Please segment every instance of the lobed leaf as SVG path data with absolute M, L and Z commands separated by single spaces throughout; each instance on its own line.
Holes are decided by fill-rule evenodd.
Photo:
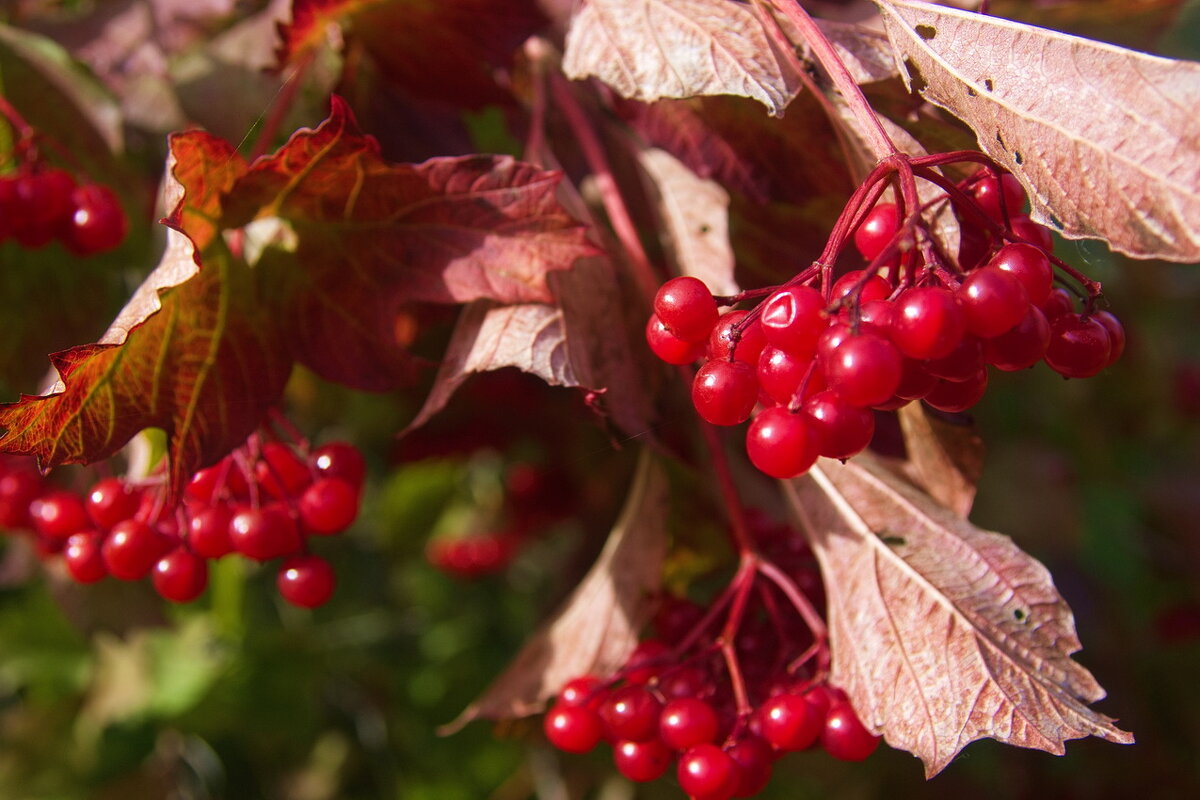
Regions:
M 927 777 L 938 773 L 970 742 L 984 737 L 1062 755 L 1066 740 L 1092 735 L 1117 743 L 1132 743 L 1132 736 L 1116 727 L 1113 720 L 1087 707 L 1105 695 L 1090 673 L 1070 657 L 1080 649 L 1072 615 L 1045 568 L 1003 535 L 978 529 L 884 467 L 876 458 L 865 454 L 844 465 L 823 458 L 807 476 L 784 483 L 788 500 L 820 563 L 826 587 L 832 663 L 830 682 L 846 690 L 861 720 L 895 747 L 910 751 L 925 763 Z
M 910 0 L 877 0 L 896 56 L 911 89 L 965 121 L 975 132 L 981 148 L 1020 179 L 1031 199 L 1033 219 L 1071 238 L 1103 238 L 1116 250 L 1135 257 L 1189 262 L 1200 261 L 1200 127 L 1195 110 L 1200 103 L 1200 64 L 1157 57 L 1014 22 Z

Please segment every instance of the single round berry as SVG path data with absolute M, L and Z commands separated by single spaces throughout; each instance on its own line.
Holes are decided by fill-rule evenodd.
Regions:
M 546 714 L 543 721 L 543 729 L 549 741 L 557 748 L 566 752 L 579 754 L 587 752 L 594 748 L 603 736 L 603 727 L 599 716 L 592 710 L 582 706 L 571 706 L 556 704 Z
M 662 708 L 661 704 L 646 687 L 639 685 L 627 685 L 612 691 L 599 708 L 599 714 L 609 738 L 615 740 L 645 741 L 657 737 L 659 732 L 659 719 Z
M 172 542 L 147 523 L 137 519 L 126 519 L 113 526 L 103 544 L 102 551 L 104 562 L 110 574 L 120 580 L 132 581 L 144 578 L 163 555 L 173 547 Z
M 1014 235 L 1020 240 L 1034 245 L 1048 253 L 1053 251 L 1053 238 L 1051 232 L 1046 228 L 1034 222 L 1028 216 L 1021 214 L 1010 219 L 1009 224 Z
M 74 254 L 85 257 L 109 251 L 117 247 L 124 239 L 128 229 L 128 222 L 116 194 L 106 186 L 89 184 L 75 188 L 71 196 L 72 211 L 62 229 L 62 239 L 65 246 Z
M 859 309 L 860 325 L 873 327 L 881 331 L 890 331 L 894 324 L 896 312 L 895 304 L 885 299 L 874 299 L 862 303 Z
M 647 782 L 655 780 L 665 774 L 673 760 L 673 752 L 660 741 L 651 739 L 646 741 L 636 741 L 622 740 L 614 744 L 613 749 L 614 764 L 619 772 L 628 779 L 635 782 Z
M 659 639 L 649 638 L 639 642 L 627 660 L 623 672 L 627 684 L 646 684 L 659 675 L 666 661 L 671 655 L 671 647 Z
M 42 536 L 57 540 L 65 540 L 71 535 L 90 527 L 90 521 L 83 501 L 77 494 L 64 490 L 54 490 L 30 503 L 29 511 L 35 530 Z
M 307 465 L 295 452 L 292 448 L 279 442 L 267 442 L 262 446 L 261 457 L 255 464 L 255 476 L 260 488 L 275 499 L 282 499 L 296 495 L 311 483 L 312 476 Z
M 974 335 L 985 338 L 996 336 L 1014 327 L 1024 315 L 1029 303 L 1026 289 L 1017 275 L 994 266 L 987 266 L 974 271 L 964 279 L 956 293 L 964 312 L 967 330 Z
M 1039 306 L 1048 322 L 1052 323 L 1058 317 L 1074 312 L 1075 304 L 1074 298 L 1070 291 L 1062 287 L 1058 287 L 1053 289 Z
M 768 343 L 801 359 L 809 358 L 814 354 L 818 337 L 827 325 L 823 312 L 825 303 L 819 292 L 808 286 L 789 286 L 778 290 L 764 301 L 760 321 L 765 338 Z
M 864 304 L 877 300 L 887 300 L 893 292 L 893 287 L 887 279 L 877 273 L 872 274 L 868 278 L 866 270 L 859 269 L 847 272 L 834 282 L 831 292 L 832 299 L 836 301 L 850 294 L 860 284 L 858 302 Z
M 188 522 L 187 538 L 190 549 L 196 554 L 208 559 L 220 558 L 234 551 L 234 546 L 230 536 L 230 524 L 235 513 L 229 506 L 222 504 L 200 509 L 192 514 Z
M 306 488 L 298 501 L 298 507 L 301 523 L 308 532 L 320 535 L 332 535 L 344 531 L 356 519 L 359 509 L 359 494 L 355 487 L 340 478 L 321 478 Z
M 0 476 L 0 527 L 16 530 L 31 528 L 30 507 L 43 489 L 43 480 L 35 473 L 29 470 L 19 469 Z
M 999 336 L 984 341 L 984 361 L 1004 371 L 1015 371 L 1030 367 L 1043 359 L 1050 339 L 1050 326 L 1041 310 L 1036 306 L 1031 305 L 1027 308 L 1025 316 L 1014 328 Z
M 759 707 L 758 716 L 761 734 L 766 741 L 780 751 L 796 751 L 806 749 L 814 744 L 822 731 L 824 719 L 804 696 L 784 693 L 770 698 Z
M 902 364 L 902 374 L 900 383 L 895 392 L 896 397 L 910 401 L 923 398 L 935 385 L 939 379 L 926 370 L 924 361 L 904 357 Z
M 725 749 L 734 762 L 736 771 L 736 784 L 732 796 L 736 798 L 753 798 L 763 791 L 770 780 L 773 768 L 774 754 L 772 747 L 762 738 L 752 735 L 745 735 Z
M 807 414 L 790 412 L 784 407 L 773 407 L 764 410 L 757 415 L 747 430 L 746 449 L 749 459 L 759 470 L 772 477 L 782 479 L 792 478 L 804 473 L 812 466 L 818 455 L 818 436 Z
M 312 609 L 324 604 L 331 598 L 336 586 L 336 578 L 332 567 L 326 560 L 314 555 L 296 555 L 286 559 L 282 564 L 276 580 L 277 589 L 285 601 L 299 607 Z
M 972 185 L 972 192 L 980 208 L 992 219 L 1002 222 L 1021 213 L 1026 201 L 1026 194 L 1018 179 L 1010 173 L 990 173 Z
M 904 292 L 896 301 L 896 314 L 891 334 L 891 339 L 904 355 L 916 359 L 935 359 L 949 354 L 959 343 L 966 330 L 966 319 L 955 293 L 940 287 L 917 287 Z
M 805 401 L 803 409 L 812 419 L 811 428 L 815 431 L 819 455 L 830 458 L 847 459 L 865 449 L 870 442 L 875 430 L 874 414 L 870 409 L 848 403 L 836 392 L 827 390 L 812 396 Z
M 823 361 L 823 367 L 828 387 L 852 405 L 867 407 L 884 402 L 893 395 L 900 382 L 902 367 L 901 355 L 894 345 L 884 337 L 870 332 L 863 332 L 856 336 L 852 335 L 840 343 L 829 358 Z
M 312 452 L 310 461 L 319 476 L 329 478 L 340 478 L 361 489 L 365 480 L 366 464 L 362 454 L 357 447 L 347 442 L 336 441 L 324 444 Z
M 803 383 L 807 395 L 824 387 L 824 376 L 820 369 L 815 368 L 812 359 L 800 359 L 784 350 L 773 346 L 768 346 L 762 351 L 756 370 L 757 379 L 760 389 L 774 402 L 781 405 L 790 404 Z
M 924 367 L 929 374 L 941 379 L 951 381 L 963 381 L 971 379 L 985 365 L 982 342 L 977 336 L 967 334 L 950 353 L 938 359 L 932 359 L 925 362 Z
M 102 529 L 108 529 L 117 523 L 134 515 L 138 510 L 141 500 L 140 493 L 120 478 L 110 477 L 99 481 L 91 487 L 85 502 L 88 514 L 93 522 Z
M 703 357 L 705 353 L 706 342 L 689 342 L 675 336 L 662 322 L 656 315 L 651 315 L 645 329 L 645 339 L 652 352 L 661 360 L 668 364 L 679 365 L 689 364 Z
M 939 379 L 937 383 L 922 399 L 933 408 L 950 413 L 962 412 L 978 403 L 987 391 L 988 375 L 986 368 L 980 368 L 975 375 L 964 381 L 951 381 Z
M 1052 322 L 1049 342 L 1046 350 L 1045 361 L 1055 371 L 1067 378 L 1086 378 L 1097 374 L 1108 365 L 1111 351 L 1111 343 L 1107 328 L 1093 317 L 1070 313 L 1059 316 Z
M 855 232 L 853 239 L 856 248 L 865 260 L 873 261 L 884 251 L 900 228 L 900 220 L 898 208 L 894 203 L 879 203 L 869 212 Z
M 1092 314 L 1092 318 L 1104 326 L 1109 335 L 1110 347 L 1110 353 L 1106 366 L 1112 365 L 1119 359 L 1125 350 L 1126 342 L 1126 336 L 1124 326 L 1115 315 L 1107 311 L 1099 311 Z
M 594 676 L 589 675 L 575 678 L 564 684 L 560 690 L 556 701 L 559 705 L 572 707 L 585 706 L 594 709 L 603 698 L 604 690 L 604 685 L 600 679 Z
M 108 575 L 102 552 L 103 535 L 95 531 L 83 531 L 71 535 L 67 540 L 63 550 L 64 559 L 68 570 L 76 582 L 84 584 L 95 583 Z
M 680 758 L 677 767 L 677 778 L 682 789 L 697 800 L 725 800 L 732 797 L 737 785 L 737 773 L 734 761 L 724 750 L 713 744 L 701 744 L 687 750 Z
M 822 747 L 834 758 L 845 761 L 862 761 L 874 752 L 881 738 L 870 733 L 861 722 L 848 702 L 835 700 L 829 709 L 821 736 Z
M 280 507 L 272 505 L 258 508 L 246 508 L 235 513 L 230 522 L 229 536 L 234 548 L 238 553 L 260 562 L 297 552 L 301 547 L 300 535 L 295 523 L 287 512 Z
M 14 227 L 13 235 L 22 246 L 32 248 L 44 246 L 54 239 L 73 212 L 72 195 L 76 184 L 70 174 L 60 169 L 54 168 L 21 174 L 16 178 L 14 188 L 18 202 L 19 220 Z
M 702 342 L 707 338 L 718 320 L 719 312 L 715 299 L 705 284 L 695 277 L 681 276 L 667 281 L 659 289 L 653 301 L 654 312 L 670 332 L 680 339 L 691 342 Z
M 1041 249 L 1025 243 L 1010 243 L 1000 248 L 990 260 L 988 266 L 1014 275 L 1025 289 L 1028 301 L 1036 305 L 1043 303 L 1051 291 L 1053 280 L 1053 268 L 1045 253 Z
M 681 751 L 686 750 L 696 745 L 711 742 L 717 737 L 719 722 L 716 712 L 708 702 L 692 697 L 672 699 L 663 707 L 659 721 L 659 739 L 670 748 Z
M 743 361 L 714 360 L 708 362 L 697 371 L 692 388 L 693 405 L 702 418 L 715 425 L 729 426 L 739 424 L 749 418 L 758 399 L 759 389 L 755 368 Z
M 713 329 L 708 341 L 707 357 L 711 360 L 726 360 L 732 358 L 752 365 L 757 363 L 758 358 L 767 343 L 760 320 L 756 319 L 748 323 L 745 322 L 749 312 L 745 311 L 731 311 L 721 317 Z
M 207 560 L 184 547 L 178 547 L 161 558 L 155 565 L 152 578 L 155 589 L 163 598 L 176 603 L 188 603 L 199 597 L 207 589 L 208 579 Z

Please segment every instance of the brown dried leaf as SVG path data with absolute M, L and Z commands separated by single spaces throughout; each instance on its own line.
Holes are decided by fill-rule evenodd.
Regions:
M 657 589 L 666 546 L 665 526 L 668 509 L 667 479 L 661 467 L 647 448 L 642 454 L 625 506 L 595 564 L 555 615 L 533 634 L 505 671 L 452 723 L 441 731 L 450 734 L 475 719 L 516 718 L 538 713 L 567 680 L 587 674 L 606 676 L 622 666 L 636 645 L 638 633 L 649 615 L 649 597 Z
M 940 772 L 965 745 L 982 737 L 1062 755 L 1066 740 L 1092 735 L 1117 743 L 1132 743 L 1133 737 L 1087 706 L 1105 695 L 1090 673 L 1069 657 L 1080 649 L 1071 612 L 1055 588 L 1048 571 L 1005 536 L 974 527 L 886 469 L 868 455 L 844 464 L 824 459 L 807 475 L 784 484 L 788 499 L 819 560 L 826 579 L 832 656 L 831 683 L 845 689 L 862 721 L 893 745 L 923 759 L 928 777 Z
M 750 7 L 722 0 L 590 0 L 572 19 L 566 40 L 562 70 L 574 80 L 595 76 L 627 98 L 651 101 L 661 98 L 684 98 L 702 95 L 735 95 L 749 97 L 765 105 L 771 114 L 779 117 L 800 88 L 800 76 L 778 51 L 774 41 Z
M 735 260 L 729 240 L 728 225 L 729 195 L 716 181 L 702 178 L 665 150 L 650 148 L 639 152 L 640 163 L 652 179 L 671 248 L 679 273 L 701 279 L 715 295 L 732 295 L 738 292 L 734 271 Z
M 905 468 L 909 478 L 922 487 L 937 501 L 964 518 L 970 513 L 983 465 L 984 448 L 982 439 L 973 425 L 966 423 L 955 423 L 933 415 L 920 403 L 910 403 L 899 410 L 898 414 L 908 456 Z
M 1031 197 L 1033 218 L 1071 238 L 1103 238 L 1116 250 L 1135 257 L 1190 262 L 1200 260 L 1200 124 L 1195 109 L 1200 103 L 1200 64 L 1161 58 L 1018 23 L 910 0 L 878 0 L 897 59 L 911 88 L 963 120 L 976 132 L 980 147 L 1019 178 Z

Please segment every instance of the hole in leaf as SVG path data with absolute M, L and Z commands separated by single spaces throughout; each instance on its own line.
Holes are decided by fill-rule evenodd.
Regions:
M 905 58 L 903 64 L 904 69 L 909 81 L 912 91 L 918 93 L 923 92 L 928 85 L 923 78 L 919 69 L 909 58 Z
M 1013 610 L 1013 615 L 1014 619 L 1018 622 L 1024 622 L 1028 616 L 1026 612 L 1022 609 L 1017 609 Z
M 1019 151 L 1014 151 L 1013 156 L 1014 160 L 1017 165 L 1023 165 L 1023 157 Z
M 711 230 L 711 226 L 707 224 L 702 224 L 700 227 L 698 232 L 702 234 L 708 234 Z
M 996 140 L 1002 148 L 1005 147 L 1004 141 L 1001 133 L 998 129 L 995 136 Z
M 967 86 L 967 92 L 968 96 L 972 97 L 976 97 L 978 95 L 977 94 L 974 90 L 974 89 L 969 86 Z
M 984 86 L 987 92 L 992 92 L 994 88 L 994 85 L 991 79 L 984 79 Z
M 1052 226 L 1061 232 L 1064 229 L 1064 225 L 1060 219 L 1053 215 L 1050 215 L 1049 220 Z
M 922 24 L 918 24 L 915 29 L 916 33 L 924 40 L 932 40 L 937 34 L 936 28 L 930 25 Z
M 897 547 L 906 545 L 906 539 L 901 536 L 889 534 L 881 534 L 880 538 L 882 542 L 890 546 Z

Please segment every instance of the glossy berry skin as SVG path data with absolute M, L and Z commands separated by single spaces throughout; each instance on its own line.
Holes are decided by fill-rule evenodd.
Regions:
M 636 782 L 647 782 L 655 780 L 665 774 L 671 765 L 674 753 L 668 747 L 658 740 L 653 739 L 645 741 L 631 741 L 625 740 L 616 742 L 613 747 L 613 760 L 618 771 L 629 780 Z
M 849 404 L 835 392 L 827 390 L 806 399 L 802 410 L 812 418 L 811 428 L 815 431 L 819 456 L 840 459 L 848 459 L 865 449 L 870 442 L 875 430 L 874 414 L 870 409 Z
M 736 425 L 748 419 L 757 401 L 759 392 L 755 368 L 743 361 L 714 360 L 708 362 L 696 372 L 692 388 L 693 405 L 702 418 L 715 425 L 727 426 Z
M 721 317 L 713 328 L 708 341 L 707 357 L 711 360 L 727 360 L 731 357 L 739 361 L 755 365 L 767 342 L 760 321 L 756 319 L 749 323 L 744 322 L 749 312 L 745 311 L 731 311 Z
M 881 738 L 871 734 L 863 725 L 848 702 L 836 699 L 830 706 L 821 735 L 821 745 L 832 757 L 844 761 L 862 761 L 874 752 Z
M 859 283 L 863 282 L 858 299 L 863 304 L 878 300 L 887 300 L 892 293 L 893 287 L 886 279 L 879 274 L 875 274 L 863 281 L 867 271 L 863 270 L 852 270 L 839 278 L 834 282 L 831 292 L 832 299 L 837 300 L 849 294 Z
M 1028 301 L 1036 305 L 1043 303 L 1052 289 L 1053 277 L 1053 267 L 1044 252 L 1036 247 L 1022 243 L 1011 243 L 1003 246 L 992 257 L 987 266 L 1012 274 L 1017 278 L 1025 289 Z
M 1067 378 L 1086 378 L 1097 374 L 1108 365 L 1111 352 L 1111 344 L 1106 327 L 1094 318 L 1073 313 L 1069 313 L 1060 316 L 1052 322 L 1049 341 L 1044 360 L 1053 370 Z
M 903 359 L 901 381 L 896 391 L 896 397 L 909 401 L 922 398 L 932 389 L 939 379 L 931 374 L 924 367 L 925 362 L 907 358 Z
M 102 552 L 103 535 L 95 531 L 84 531 L 73 534 L 68 538 L 63 550 L 64 561 L 70 574 L 77 583 L 86 584 L 98 582 L 108 575 Z
M 0 476 L 0 527 L 15 530 L 31 527 L 30 506 L 43 489 L 43 481 L 37 474 L 26 470 L 16 470 Z
M 891 339 L 904 355 L 916 359 L 936 359 L 949 354 L 958 344 L 966 330 L 966 320 L 960 304 L 954 293 L 939 287 L 917 287 L 906 291 L 896 300 L 896 314 L 891 332 Z
M 121 580 L 131 581 L 143 579 L 159 560 L 172 546 L 170 540 L 146 523 L 136 519 L 127 519 L 113 526 L 103 544 L 102 551 L 105 565 L 112 576 Z
M 1012 231 L 1019 239 L 1034 245 L 1048 253 L 1053 251 L 1053 238 L 1051 232 L 1046 228 L 1034 222 L 1027 215 L 1019 215 L 1012 218 L 1009 223 Z
M 1124 352 L 1126 344 L 1126 333 L 1123 325 L 1116 316 L 1107 311 L 1100 311 L 1092 313 L 1092 318 L 1104 326 L 1109 335 L 1110 353 L 1106 366 L 1110 366 L 1118 360 Z
M 199 597 L 208 586 L 208 569 L 206 560 L 184 547 L 178 547 L 161 558 L 155 565 L 152 578 L 155 589 L 163 598 L 176 603 L 188 603 Z
M 775 753 L 771 746 L 764 739 L 751 735 L 747 735 L 727 747 L 726 751 L 735 764 L 736 780 L 732 797 L 738 798 L 748 798 L 757 796 L 770 781 Z
M 940 378 L 937 383 L 922 399 L 933 408 L 950 413 L 962 412 L 977 404 L 985 394 L 988 383 L 988 374 L 986 368 L 980 368 L 975 375 L 964 381 L 948 381 Z
M 777 347 L 769 346 L 762 351 L 756 370 L 759 387 L 773 402 L 782 405 L 789 404 L 807 377 L 808 383 L 804 385 L 806 395 L 818 391 L 824 386 L 824 377 L 822 372 L 815 368 L 812 359 L 800 359 Z
M 685 697 L 671 700 L 663 707 L 659 720 L 659 740 L 672 749 L 682 751 L 699 744 L 712 742 L 716 738 L 719 727 L 719 722 L 716 712 L 710 704 L 694 697 Z
M 652 693 L 642 685 L 626 685 L 612 691 L 599 709 L 599 714 L 609 738 L 615 740 L 645 741 L 658 737 L 659 722 L 662 706 Z
M 965 381 L 974 376 L 984 365 L 983 342 L 978 337 L 968 334 L 962 339 L 957 347 L 942 358 L 929 360 L 924 363 L 925 370 L 930 374 L 941 379 L 951 381 Z
M 790 412 L 784 407 L 766 408 L 757 415 L 747 430 L 746 441 L 746 451 L 750 460 L 759 470 L 772 477 L 782 479 L 792 478 L 804 473 L 814 464 L 818 454 L 817 435 L 807 414 Z
M 554 705 L 546 714 L 543 720 L 543 729 L 548 740 L 557 748 L 566 752 L 579 754 L 588 752 L 598 744 L 603 735 L 603 726 L 599 717 L 593 710 L 582 706 L 568 706 L 560 703 Z
M 35 530 L 42 536 L 57 540 L 65 540 L 71 535 L 92 526 L 82 499 L 74 493 L 64 490 L 54 490 L 31 502 L 29 511 Z
M 1009 173 L 987 175 L 973 185 L 972 192 L 981 209 L 994 220 L 1001 221 L 1021 214 L 1026 198 L 1025 191 L 1016 177 Z
M 823 313 L 825 303 L 820 293 L 811 287 L 803 286 L 792 286 L 779 289 L 764 301 L 760 321 L 767 343 L 801 359 L 808 358 L 814 354 L 818 337 L 827 325 Z
M 899 384 L 902 372 L 901 355 L 894 345 L 882 336 L 869 332 L 849 336 L 836 347 L 829 358 L 822 361 L 828 387 L 838 393 L 848 404 L 865 407 L 882 403 L 891 398 Z
M 804 696 L 792 694 L 778 694 L 764 702 L 758 710 L 758 716 L 761 736 L 776 749 L 784 752 L 804 750 L 812 746 L 820 736 L 823 728 L 823 718 Z
M 72 211 L 61 232 L 63 244 L 74 254 L 85 257 L 109 251 L 117 247 L 125 238 L 128 228 L 128 222 L 116 194 L 106 186 L 90 184 L 75 188 L 71 196 Z
M 336 588 L 336 577 L 332 567 L 326 560 L 314 555 L 298 555 L 287 558 L 282 564 L 276 580 L 277 589 L 284 600 L 295 606 L 311 609 L 321 606 L 329 600 Z
M 220 558 L 234 551 L 234 546 L 229 534 L 231 521 L 234 513 L 229 506 L 223 504 L 204 508 L 193 512 L 188 522 L 187 542 L 191 550 L 204 558 L 213 559 Z
M 229 531 L 230 541 L 237 552 L 256 561 L 265 561 L 296 552 L 300 547 L 300 535 L 294 521 L 282 508 L 275 506 L 265 506 L 257 509 L 247 508 L 235 513 L 230 522 Z
M 992 266 L 988 266 L 973 271 L 963 281 L 956 292 L 965 315 L 967 331 L 975 335 L 984 338 L 996 336 L 1009 330 L 1021 320 L 1029 303 L 1025 287 L 1015 274 Z
M 1075 302 L 1071 293 L 1065 288 L 1059 287 L 1053 289 L 1039 306 L 1048 322 L 1052 322 L 1062 315 L 1074 312 Z
M 597 677 L 588 675 L 575 678 L 564 684 L 560 690 L 556 701 L 558 705 L 571 707 L 585 706 L 594 710 L 604 698 L 604 684 Z
M 117 523 L 134 515 L 138 510 L 140 503 L 140 493 L 118 477 L 103 478 L 91 487 L 85 501 L 87 512 L 93 522 L 99 527 L 107 530 Z
M 311 453 L 310 462 L 320 477 L 339 478 L 360 489 L 364 484 L 366 473 L 366 464 L 362 454 L 355 446 L 347 442 L 335 441 L 324 444 Z
M 719 316 L 718 306 L 712 294 L 704 283 L 695 277 L 681 276 L 667 281 L 658 290 L 653 302 L 654 312 L 670 332 L 682 340 L 693 342 L 702 342 L 708 337 Z
M 75 180 L 62 169 L 48 169 L 19 175 L 16 179 L 14 188 L 18 202 L 17 211 L 19 216 L 12 234 L 23 247 L 35 248 L 44 246 L 57 236 L 61 227 L 69 218 L 73 209 L 71 196 L 75 188 Z
M 307 532 L 319 535 L 332 535 L 340 533 L 349 527 L 357 517 L 359 509 L 359 494 L 355 487 L 340 478 L 321 478 L 306 488 L 297 503 L 301 522 Z
M 1049 342 L 1050 334 L 1050 326 L 1041 310 L 1036 306 L 1031 305 L 1027 308 L 1025 317 L 1014 328 L 999 336 L 984 341 L 984 360 L 1002 371 L 1015 371 L 1030 367 L 1042 360 Z
M 737 787 L 737 773 L 734 761 L 724 750 L 713 744 L 701 744 L 689 749 L 680 757 L 677 767 L 677 776 L 681 789 L 697 800 L 726 800 L 733 797 L 733 793 Z
M 668 364 L 677 365 L 689 364 L 703 357 L 706 349 L 705 342 L 689 342 L 675 336 L 661 321 L 656 315 L 651 315 L 645 329 L 645 337 L 647 344 L 656 357 Z
M 278 442 L 267 442 L 262 447 L 260 459 L 255 464 L 255 476 L 260 488 L 272 497 L 282 499 L 296 495 L 311 483 L 312 476 L 307 464 L 298 457 L 291 447 Z
M 872 261 L 883 252 L 900 227 L 899 211 L 895 203 L 879 203 L 869 212 L 855 232 L 853 237 L 854 245 L 865 260 Z

